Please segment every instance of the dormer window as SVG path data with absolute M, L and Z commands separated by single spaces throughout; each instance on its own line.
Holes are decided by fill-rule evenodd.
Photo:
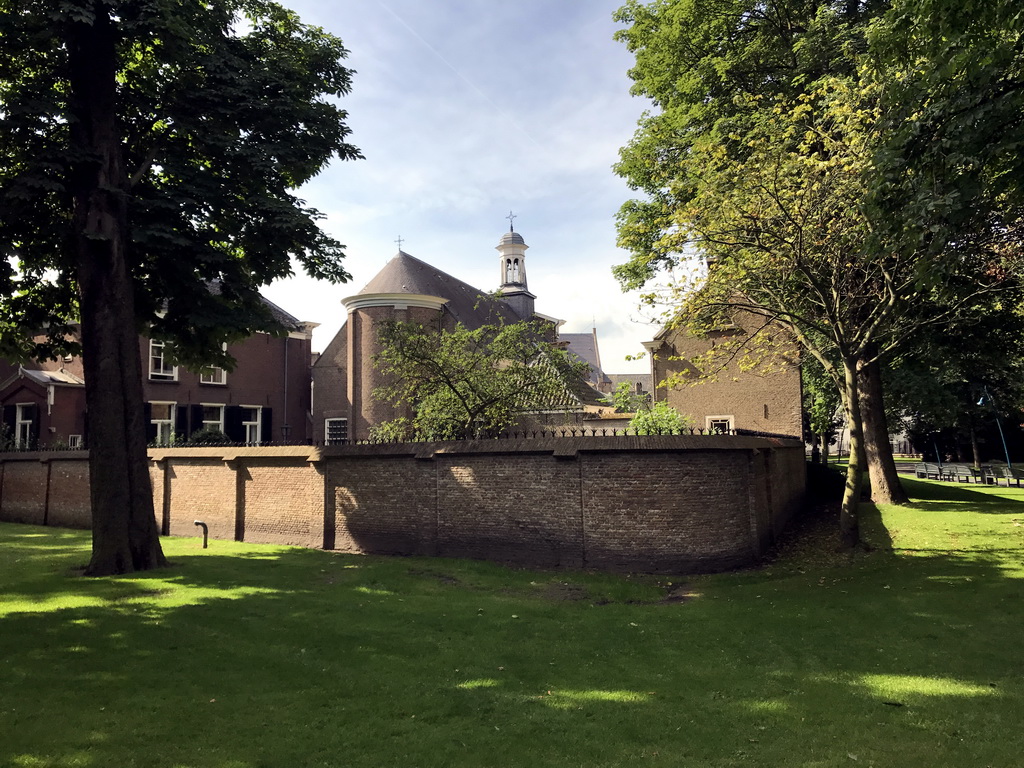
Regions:
M 178 371 L 177 366 L 171 364 L 168 357 L 169 346 L 166 342 L 157 340 L 150 340 L 149 369 L 149 376 L 150 380 L 169 381 L 176 381 L 178 377 Z

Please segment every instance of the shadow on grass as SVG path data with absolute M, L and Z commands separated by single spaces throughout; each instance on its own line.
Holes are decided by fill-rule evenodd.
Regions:
M 1006 577 L 1006 558 L 994 550 L 899 558 L 877 508 L 867 506 L 861 521 L 875 551 L 856 568 L 775 578 L 745 573 L 743 583 L 706 576 L 698 599 L 672 607 L 619 603 L 596 608 L 586 600 L 551 601 L 544 586 L 554 578 L 590 589 L 654 590 L 653 583 L 567 572 L 552 574 L 455 561 L 369 557 L 213 542 L 209 551 L 190 551 L 191 540 L 165 540 L 176 567 L 120 579 L 90 580 L 68 577 L 66 561 L 82 561 L 88 534 L 55 532 L 65 549 L 44 544 L 51 531 L 0 529 L 8 596 L 27 594 L 50 601 L 3 617 L 0 675 L 0 764 L 18 766 L 169 766 L 252 768 L 283 765 L 681 765 L 846 765 L 854 754 L 861 763 L 910 765 L 1012 765 L 1024 746 L 1014 724 L 1024 719 L 1024 692 L 1012 652 L 1023 581 Z
M 893 553 L 893 540 L 888 529 L 885 525 L 878 507 L 872 503 L 862 503 L 859 508 L 859 519 L 862 539 L 868 547 L 881 553 Z
M 984 486 L 985 491 L 972 489 L 968 486 L 935 481 L 931 481 L 902 477 L 901 483 L 915 502 L 965 502 L 978 505 L 999 505 L 1024 506 L 1024 500 L 998 495 L 999 489 L 993 486 Z M 1002 491 L 1015 490 L 1003 488 Z

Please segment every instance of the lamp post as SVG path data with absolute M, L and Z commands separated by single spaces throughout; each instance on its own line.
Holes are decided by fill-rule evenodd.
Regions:
M 987 389 L 987 386 L 983 386 L 983 394 L 976 404 L 980 406 L 985 404 L 986 400 L 990 403 L 995 417 L 997 426 L 1004 450 L 1004 454 L 1006 459 L 1007 468 L 1012 470 L 1012 465 L 1004 432 L 994 398 L 991 395 Z

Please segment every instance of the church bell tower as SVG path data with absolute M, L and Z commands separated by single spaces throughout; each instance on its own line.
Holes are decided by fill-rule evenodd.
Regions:
M 534 302 L 536 297 L 528 291 L 525 264 L 525 252 L 528 247 L 520 234 L 514 231 L 510 223 L 510 230 L 504 234 L 496 248 L 500 255 L 501 282 L 499 289 L 503 301 L 522 319 L 529 320 L 534 316 Z M 515 218 L 510 212 L 510 221 Z

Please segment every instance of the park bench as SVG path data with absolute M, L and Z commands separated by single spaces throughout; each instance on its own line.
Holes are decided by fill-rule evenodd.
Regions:
M 924 478 L 942 480 L 946 478 L 946 474 L 944 471 L 943 465 L 934 463 L 923 462 L 915 465 L 915 475 L 919 478 Z
M 949 464 L 943 466 L 943 473 L 947 479 L 966 482 L 983 482 L 984 476 L 982 470 L 966 464 Z
M 915 475 L 919 478 L 926 478 L 946 481 L 971 482 L 992 482 L 991 477 L 986 477 L 986 471 L 991 468 L 978 469 L 968 464 L 956 463 L 942 464 L 927 462 L 915 464 Z
M 935 480 L 945 480 L 948 475 L 943 465 L 930 462 L 923 462 L 913 466 L 913 473 L 919 477 L 926 477 Z
M 998 485 L 999 479 L 1005 479 L 1008 488 L 1012 480 L 1019 488 L 1022 479 L 1024 479 L 1024 471 L 1016 468 L 1001 465 L 992 468 L 995 484 Z

